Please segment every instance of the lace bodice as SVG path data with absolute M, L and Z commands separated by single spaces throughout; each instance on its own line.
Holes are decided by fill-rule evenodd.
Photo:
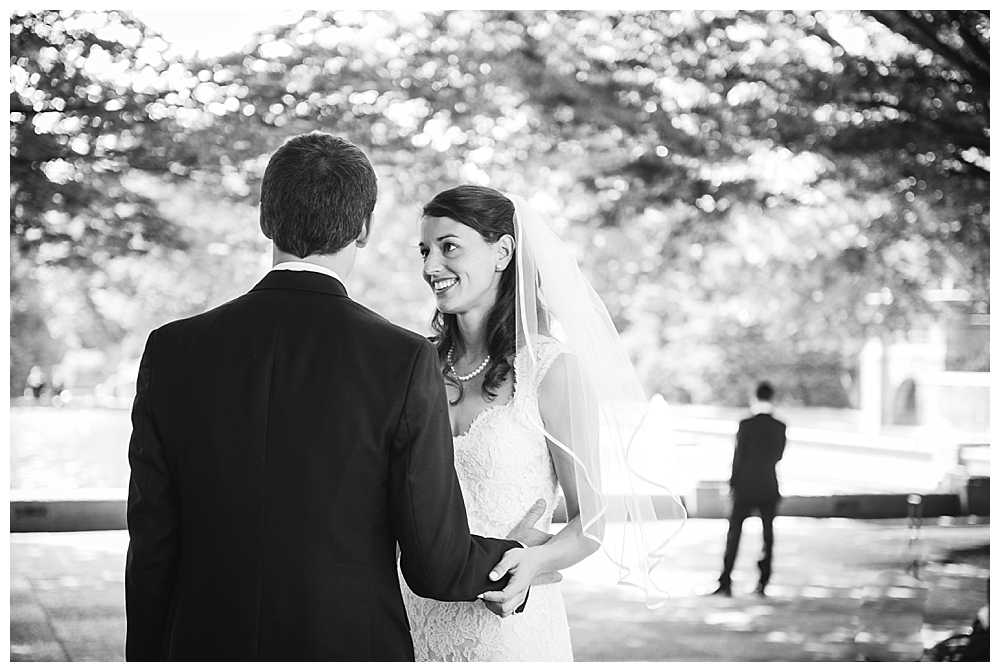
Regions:
M 547 511 L 536 527 L 547 530 L 558 498 L 558 483 L 545 438 L 539 429 L 542 425 L 538 407 L 538 384 L 560 351 L 560 345 L 550 340 L 539 351 L 539 365 L 531 380 L 525 380 L 524 367 L 520 361 L 515 361 L 515 370 L 519 373 L 514 395 L 507 403 L 489 407 L 477 416 L 466 433 L 454 438 L 456 469 L 465 499 L 471 532 L 484 536 L 506 537 L 538 498 L 546 499 Z
M 545 514 L 535 527 L 548 531 L 558 498 L 558 481 L 544 436 L 538 406 L 538 384 L 563 349 L 555 340 L 546 339 L 539 343 L 538 364 L 533 373 L 528 373 L 521 355 L 514 361 L 517 378 L 514 394 L 507 403 L 489 407 L 477 416 L 466 433 L 454 438 L 456 469 L 467 509 L 470 529 L 476 535 L 505 538 L 537 499 L 544 499 L 547 505 Z M 421 598 L 409 591 L 404 582 L 402 586 L 417 660 L 572 660 L 568 626 L 558 585 L 535 586 L 531 590 L 528 605 L 523 613 L 500 619 L 480 603 L 447 603 Z

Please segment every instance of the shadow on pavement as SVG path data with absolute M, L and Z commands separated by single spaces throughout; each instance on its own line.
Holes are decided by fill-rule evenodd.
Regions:
M 715 588 L 725 537 L 726 520 L 691 519 L 668 548 L 669 555 L 657 579 L 673 596 L 664 606 L 650 611 L 634 589 L 618 586 L 612 566 L 597 555 L 564 572 L 563 588 L 577 661 L 916 661 L 926 648 L 969 624 L 987 600 L 989 524 L 948 519 L 928 520 L 915 540 L 905 521 L 777 518 L 774 575 L 766 597 L 753 594 L 760 526 L 747 523 L 735 570 L 733 597 L 702 596 Z M 122 661 L 125 625 L 123 575 L 128 533 L 120 531 L 10 534 L 11 661 Z

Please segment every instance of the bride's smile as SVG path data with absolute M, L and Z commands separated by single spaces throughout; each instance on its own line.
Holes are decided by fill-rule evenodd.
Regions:
M 432 287 L 435 293 L 442 294 L 456 284 L 457 280 L 453 278 L 447 279 L 438 279 L 431 282 Z

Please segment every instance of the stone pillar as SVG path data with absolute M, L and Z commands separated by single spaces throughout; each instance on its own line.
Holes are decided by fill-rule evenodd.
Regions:
M 883 395 L 884 347 L 880 338 L 873 337 L 868 340 L 863 347 L 860 356 L 859 376 L 861 429 L 867 433 L 879 433 L 882 427 L 883 415 Z

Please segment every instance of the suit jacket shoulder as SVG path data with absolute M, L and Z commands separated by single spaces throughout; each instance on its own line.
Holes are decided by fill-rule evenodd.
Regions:
M 328 281 L 329 286 L 318 285 L 326 289 L 333 288 L 328 294 L 328 299 L 337 301 L 338 308 L 355 328 L 371 336 L 373 345 L 384 344 L 390 349 L 415 353 L 420 347 L 425 347 L 428 339 L 424 336 L 392 322 L 375 311 L 352 300 L 340 284 L 331 278 L 320 276 L 319 282 Z M 297 291 L 302 288 L 290 283 L 286 286 L 268 283 L 272 276 L 292 274 L 292 280 L 299 281 L 304 278 L 315 283 L 317 274 L 298 271 L 285 271 L 269 274 L 250 291 L 204 312 L 168 322 L 154 330 L 170 341 L 172 336 L 181 337 L 210 331 L 213 326 L 228 318 L 245 312 L 258 310 L 258 301 L 267 295 L 259 290 L 282 289 Z
M 769 413 L 759 413 L 749 417 L 745 418 L 740 421 L 739 425 L 764 424 L 774 424 L 782 427 L 786 427 L 785 423 L 779 420 Z
M 786 430 L 786 424 L 780 420 L 776 418 L 771 414 L 760 414 L 758 417 L 765 419 L 767 423 L 771 424 L 776 427 L 780 428 L 782 430 Z

